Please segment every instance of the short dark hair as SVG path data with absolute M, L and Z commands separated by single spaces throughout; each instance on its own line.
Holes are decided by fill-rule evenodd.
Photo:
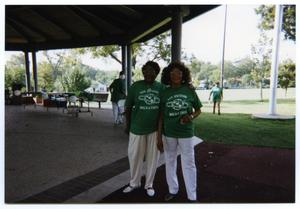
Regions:
M 183 64 L 185 63 L 177 62 L 173 62 L 163 69 L 163 70 L 161 78 L 161 83 L 165 84 L 166 85 L 170 85 L 171 83 L 170 78 L 170 74 L 172 70 L 176 68 L 180 70 L 182 73 L 182 84 L 191 84 L 191 77 L 190 70 Z
M 121 71 L 120 73 L 119 71 L 119 76 L 126 74 L 123 72 L 125 71 Z
M 145 63 L 142 67 L 142 72 L 146 67 L 150 66 L 153 70 L 154 68 L 156 75 L 158 75 L 160 71 L 160 67 L 159 67 L 158 63 L 157 63 L 153 61 L 149 61 Z

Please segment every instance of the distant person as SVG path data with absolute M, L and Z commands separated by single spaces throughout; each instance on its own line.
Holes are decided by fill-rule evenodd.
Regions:
M 169 192 L 165 197 L 165 201 L 170 201 L 175 198 L 179 191 L 179 187 L 177 173 L 177 152 L 180 151 L 181 157 L 181 164 L 187 196 L 188 202 L 197 202 L 197 169 L 195 164 L 194 145 L 194 141 L 195 137 L 193 120 L 200 115 L 202 105 L 196 93 L 194 88 L 191 84 L 191 77 L 189 69 L 182 63 L 174 62 L 164 69 L 161 80 L 167 87 L 163 92 L 161 98 L 161 110 L 159 124 L 157 141 L 159 149 L 164 151 L 166 167 L 166 178 Z
M 48 99 L 48 96 L 47 91 L 45 86 L 43 86 L 41 90 L 42 98 L 44 99 Z
M 145 158 L 145 182 L 144 189 L 146 190 L 146 194 L 151 197 L 155 195 L 155 191 L 153 187 L 153 183 L 157 167 L 158 160 L 160 154 L 157 145 L 157 135 L 160 101 L 160 97 L 163 87 L 160 83 L 155 80 L 160 71 L 160 67 L 156 62 L 148 61 L 142 68 L 144 80 L 137 81 L 130 86 L 125 104 L 126 127 L 125 131 L 129 134 L 128 155 L 130 170 L 130 181 L 128 186 L 123 191 L 124 193 L 128 193 L 141 186 L 141 180 L 143 168 L 143 162 Z
M 119 78 L 114 80 L 109 87 L 109 90 L 111 94 L 112 110 L 113 108 L 114 124 L 117 125 L 123 123 L 123 118 L 122 114 L 124 113 L 124 102 L 123 105 L 121 100 L 123 100 L 124 101 L 126 97 L 125 90 L 125 76 L 123 71 L 122 70 L 119 74 Z
M 213 96 L 213 114 L 215 114 L 215 109 L 217 104 L 218 110 L 218 115 L 220 115 L 221 114 L 220 109 L 220 104 L 223 98 L 223 91 L 221 87 L 220 89 L 219 82 L 216 82 L 214 87 L 212 88 L 209 96 L 209 101 L 211 97 L 212 94 Z
M 41 93 L 47 93 L 46 87 L 44 85 L 41 90 Z

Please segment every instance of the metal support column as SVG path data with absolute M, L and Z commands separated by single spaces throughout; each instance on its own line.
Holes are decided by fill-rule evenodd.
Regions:
M 28 51 L 23 52 L 25 53 L 25 66 L 26 70 L 25 68 L 26 72 L 25 70 L 26 74 L 26 90 L 27 92 L 31 91 L 30 75 L 29 60 L 29 56 Z
M 224 24 L 223 39 L 222 55 L 221 62 L 221 72 L 220 85 L 222 89 L 224 85 L 224 64 L 225 50 L 226 36 L 226 32 L 227 16 L 227 5 L 225 5 L 225 11 Z
M 131 86 L 132 80 L 132 62 L 131 57 L 132 59 L 131 52 L 131 46 L 129 43 L 127 46 L 127 87 L 129 88 Z
M 172 58 L 172 62 L 176 62 L 176 61 L 180 62 L 181 60 L 181 48 L 182 30 L 182 15 L 180 9 L 180 8 L 174 12 L 172 20 L 172 52 L 171 50 Z
M 36 51 L 33 51 L 32 54 L 32 59 L 33 71 L 34 87 L 34 92 L 36 93 L 38 90 L 38 86 L 37 71 L 37 66 L 36 55 Z
M 127 96 L 128 89 L 127 82 L 128 84 L 127 79 L 128 81 L 127 68 L 127 56 L 126 58 L 127 53 L 127 49 L 126 45 L 122 45 L 121 47 L 122 61 L 122 71 L 124 72 L 126 81 L 125 84 L 125 91 Z

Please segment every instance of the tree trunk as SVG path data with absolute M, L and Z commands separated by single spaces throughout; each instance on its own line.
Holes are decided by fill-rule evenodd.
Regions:
M 263 83 L 261 80 L 260 85 L 260 97 L 262 103 L 263 101 Z

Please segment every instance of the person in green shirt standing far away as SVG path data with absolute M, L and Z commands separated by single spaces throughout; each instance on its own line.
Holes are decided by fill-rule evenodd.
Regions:
M 155 195 L 155 191 L 153 187 L 153 183 L 160 154 L 157 145 L 157 134 L 161 93 L 163 89 L 163 85 L 156 81 L 155 80 L 160 71 L 160 67 L 156 62 L 148 61 L 142 68 L 144 79 L 133 83 L 129 89 L 125 104 L 126 128 L 125 130 L 129 135 L 128 154 L 131 178 L 128 186 L 123 191 L 124 193 L 128 193 L 141 186 L 141 182 L 143 163 L 143 159 L 145 158 L 146 169 L 145 178 L 146 178 L 144 188 L 146 191 L 147 195 L 151 197 Z
M 216 82 L 214 87 L 212 88 L 209 96 L 209 101 L 211 97 L 212 94 L 213 96 L 213 114 L 215 114 L 215 113 L 216 103 L 218 107 L 218 115 L 222 114 L 220 112 L 220 104 L 223 98 L 223 91 L 221 87 L 220 89 L 219 82 Z
M 161 109 L 158 132 L 158 136 L 157 140 L 159 149 L 164 151 L 166 166 L 166 178 L 169 192 L 165 197 L 165 201 L 169 201 L 176 197 L 179 190 L 178 180 L 176 172 L 177 170 L 177 150 L 179 149 L 181 156 L 181 162 L 183 175 L 187 194 L 187 198 L 189 202 L 197 202 L 197 196 L 196 192 L 197 188 L 197 174 L 195 162 L 194 149 L 194 128 L 193 121 L 201 112 L 202 105 L 196 93 L 194 88 L 191 84 L 191 77 L 189 69 L 182 63 L 175 62 L 170 64 L 169 64 L 162 74 L 162 83 L 168 86 L 162 93 L 161 102 Z
M 126 98 L 125 89 L 125 76 L 123 71 L 122 70 L 119 74 L 119 78 L 114 80 L 109 87 L 109 91 L 111 92 L 111 99 L 113 111 L 114 120 L 114 124 L 117 125 L 123 123 L 123 119 L 122 115 L 124 111 L 124 106 L 120 101 L 125 99 Z

